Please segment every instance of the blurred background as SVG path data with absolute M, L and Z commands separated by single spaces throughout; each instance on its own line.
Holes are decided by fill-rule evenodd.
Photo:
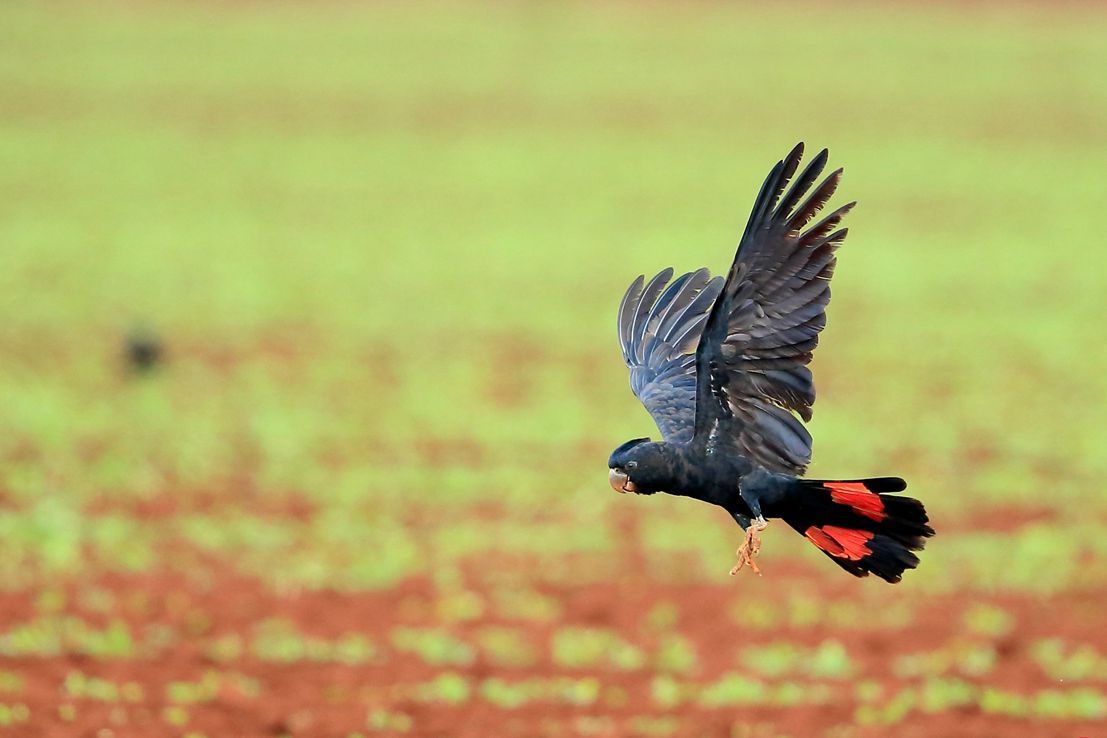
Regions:
M 0 721 L 14 735 L 613 736 L 1094 735 L 1107 713 L 1107 639 L 1100 624 L 1107 587 L 1107 458 L 1103 173 L 1107 167 L 1107 12 L 1094 3 L 684 3 L 8 2 L 0 7 Z M 615 335 L 615 307 L 632 277 L 664 268 L 725 270 L 766 170 L 801 139 L 847 169 L 839 201 L 857 199 L 815 368 L 814 477 L 902 474 L 931 512 L 938 535 L 900 586 L 850 578 L 793 532 L 770 525 L 760 561 L 765 576 L 727 577 L 740 531 L 721 511 L 682 498 L 614 496 L 606 481 L 606 455 L 621 441 L 657 432 L 629 390 Z

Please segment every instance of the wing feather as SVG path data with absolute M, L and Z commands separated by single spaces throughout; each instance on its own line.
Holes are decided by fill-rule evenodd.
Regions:
M 687 441 L 691 439 L 694 425 L 695 397 L 695 361 L 694 352 L 709 311 L 723 285 L 721 277 L 712 279 L 708 270 L 704 268 L 681 275 L 671 282 L 673 271 L 667 268 L 647 282 L 641 277 L 632 283 L 624 296 L 619 308 L 619 334 L 624 360 L 630 371 L 631 388 L 653 418 L 665 439 L 671 441 Z
M 816 392 L 808 365 L 826 322 L 825 310 L 830 298 L 829 283 L 836 265 L 836 251 L 848 233 L 840 222 L 856 203 L 848 203 L 807 227 L 835 194 L 843 170 L 838 169 L 821 180 L 829 157 L 824 148 L 800 171 L 804 147 L 801 143 L 773 167 L 759 191 L 727 278 L 712 277 L 706 268 L 674 277 L 668 268 L 647 281 L 642 274 L 628 287 L 618 310 L 618 333 L 633 392 L 643 403 L 667 441 L 725 443 L 769 470 L 801 474 L 811 458 L 811 438 L 802 421 L 810 420 Z
M 639 275 L 624 294 L 618 310 L 618 329 L 620 344 L 625 349 L 629 345 L 634 315 L 637 309 L 638 303 L 641 296 L 644 282 L 644 275 Z
M 642 350 L 646 336 L 645 327 L 649 320 L 652 309 L 656 307 L 657 299 L 672 277 L 674 270 L 670 267 L 663 270 L 653 277 L 646 285 L 638 301 L 638 305 L 632 320 L 631 335 L 631 355 L 637 357 L 638 361 L 643 361 Z
M 830 282 L 836 263 L 836 251 L 848 232 L 838 226 L 855 203 L 847 203 L 808 227 L 836 192 L 843 171 L 839 169 L 821 179 L 828 157 L 826 150 L 819 152 L 790 184 L 803 157 L 802 143 L 772 168 L 759 191 L 726 281 L 704 325 L 697 350 L 695 440 L 704 443 L 726 443 L 769 470 L 801 474 L 811 458 L 811 437 L 800 420 L 810 420 L 816 392 L 808 365 L 826 322 L 825 310 L 830 298 Z

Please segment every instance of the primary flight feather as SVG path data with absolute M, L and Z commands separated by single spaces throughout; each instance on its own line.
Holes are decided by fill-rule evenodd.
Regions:
M 724 507 L 746 531 L 732 574 L 747 564 L 759 572 L 755 560 L 766 518 L 782 518 L 842 568 L 859 577 L 872 572 L 890 582 L 899 582 L 904 570 L 917 566 L 915 553 L 933 532 L 922 504 L 911 498 L 888 494 L 906 489 L 904 480 L 893 477 L 833 481 L 801 479 L 811 459 L 812 440 L 802 421 L 810 420 L 816 392 L 808 365 L 824 324 L 836 254 L 848 231 L 838 226 L 855 203 L 845 204 L 813 223 L 838 188 L 841 168 L 823 177 L 829 153 L 824 149 L 799 172 L 804 145 L 800 144 L 772 168 L 757 197 L 727 277 L 711 277 L 706 267 L 674 278 L 670 267 L 648 281 L 640 275 L 626 291 L 618 310 L 618 334 L 633 390 L 655 422 L 664 440 L 634 439 L 616 448 L 609 460 L 611 486 L 618 491 L 645 494 L 660 492 L 692 497 Z

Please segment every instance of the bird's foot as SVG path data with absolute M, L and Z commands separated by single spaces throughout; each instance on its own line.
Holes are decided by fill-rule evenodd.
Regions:
M 730 575 L 734 576 L 748 564 L 752 571 L 760 576 L 761 572 L 754 559 L 758 555 L 761 546 L 760 531 L 766 528 L 769 523 L 762 517 L 758 517 L 746 528 L 746 535 L 742 543 L 736 551 L 737 563 L 730 571 Z

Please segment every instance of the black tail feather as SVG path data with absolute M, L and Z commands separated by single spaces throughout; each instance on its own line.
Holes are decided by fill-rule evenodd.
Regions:
M 904 480 L 894 477 L 850 480 L 796 480 L 786 503 L 788 509 L 781 517 L 843 569 L 858 577 L 874 574 L 889 582 L 899 582 L 905 570 L 916 568 L 920 559 L 912 552 L 924 549 L 925 539 L 934 534 L 923 504 L 916 499 L 889 494 L 907 489 Z

